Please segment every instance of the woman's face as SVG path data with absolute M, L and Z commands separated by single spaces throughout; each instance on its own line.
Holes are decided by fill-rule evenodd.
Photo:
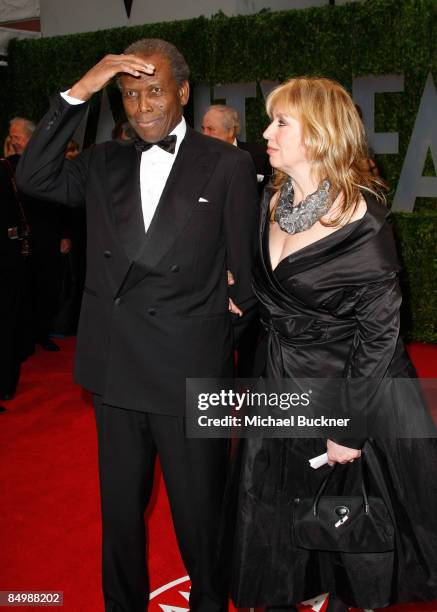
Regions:
M 269 156 L 271 166 L 292 176 L 297 170 L 301 172 L 310 168 L 305 147 L 302 142 L 302 133 L 300 121 L 288 114 L 279 107 L 273 110 L 273 118 L 270 124 L 263 134 L 263 136 L 267 141 L 267 152 Z

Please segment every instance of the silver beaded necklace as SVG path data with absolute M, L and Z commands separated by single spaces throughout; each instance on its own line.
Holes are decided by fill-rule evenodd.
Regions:
M 275 213 L 275 220 L 279 225 L 282 230 L 290 234 L 298 233 L 309 229 L 323 216 L 327 213 L 335 199 L 330 193 L 331 184 L 329 180 L 323 180 L 315 192 L 307 196 L 299 203 L 294 206 L 294 189 L 291 176 L 281 188 Z

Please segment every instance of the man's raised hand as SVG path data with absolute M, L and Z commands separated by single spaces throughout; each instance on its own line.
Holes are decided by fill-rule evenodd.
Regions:
M 104 88 L 116 74 L 125 73 L 135 77 L 139 77 L 144 74 L 150 76 L 154 74 L 155 68 L 152 64 L 146 63 L 144 59 L 135 55 L 129 54 L 126 55 L 122 54 L 118 55 L 108 54 L 87 72 L 70 90 L 69 95 L 80 100 L 86 101 L 95 93 Z

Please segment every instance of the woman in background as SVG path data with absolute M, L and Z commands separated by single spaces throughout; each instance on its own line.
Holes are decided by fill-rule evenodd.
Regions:
M 262 204 L 259 260 L 256 266 L 254 288 L 260 302 L 262 323 L 265 331 L 258 353 L 259 373 L 268 379 L 294 378 L 364 378 L 377 384 L 386 379 L 416 376 L 399 335 L 399 312 L 401 297 L 398 281 L 399 266 L 380 179 L 370 171 L 363 125 L 348 93 L 339 84 L 324 78 L 294 78 L 274 90 L 266 101 L 271 123 L 263 135 L 267 140 L 270 162 L 275 171 L 273 187 L 266 190 Z M 348 606 L 367 608 L 383 607 L 398 602 L 437 599 L 437 445 L 431 439 L 391 439 L 348 440 L 251 438 L 243 444 L 233 569 L 232 599 L 241 607 L 267 606 L 271 610 L 292 608 L 294 604 L 327 592 L 331 594 L 328 610 L 346 610 Z M 293 499 L 313 497 L 330 469 L 328 465 L 313 471 L 307 460 L 327 451 L 329 466 L 339 464 L 331 478 L 336 494 L 360 495 L 362 453 L 367 457 L 372 489 L 384 496 L 393 513 L 396 532 L 396 550 L 382 553 L 336 553 L 298 548 L 293 542 Z M 397 392 L 395 385 L 391 404 L 399 419 L 407 424 L 412 401 L 418 402 L 415 390 L 410 396 Z

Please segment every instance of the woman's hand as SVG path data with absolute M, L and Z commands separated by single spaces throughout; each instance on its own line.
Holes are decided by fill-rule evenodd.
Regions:
M 345 464 L 361 457 L 361 450 L 355 449 L 338 444 L 329 439 L 327 441 L 327 445 L 328 465 L 332 466 L 336 464 L 336 463 Z

